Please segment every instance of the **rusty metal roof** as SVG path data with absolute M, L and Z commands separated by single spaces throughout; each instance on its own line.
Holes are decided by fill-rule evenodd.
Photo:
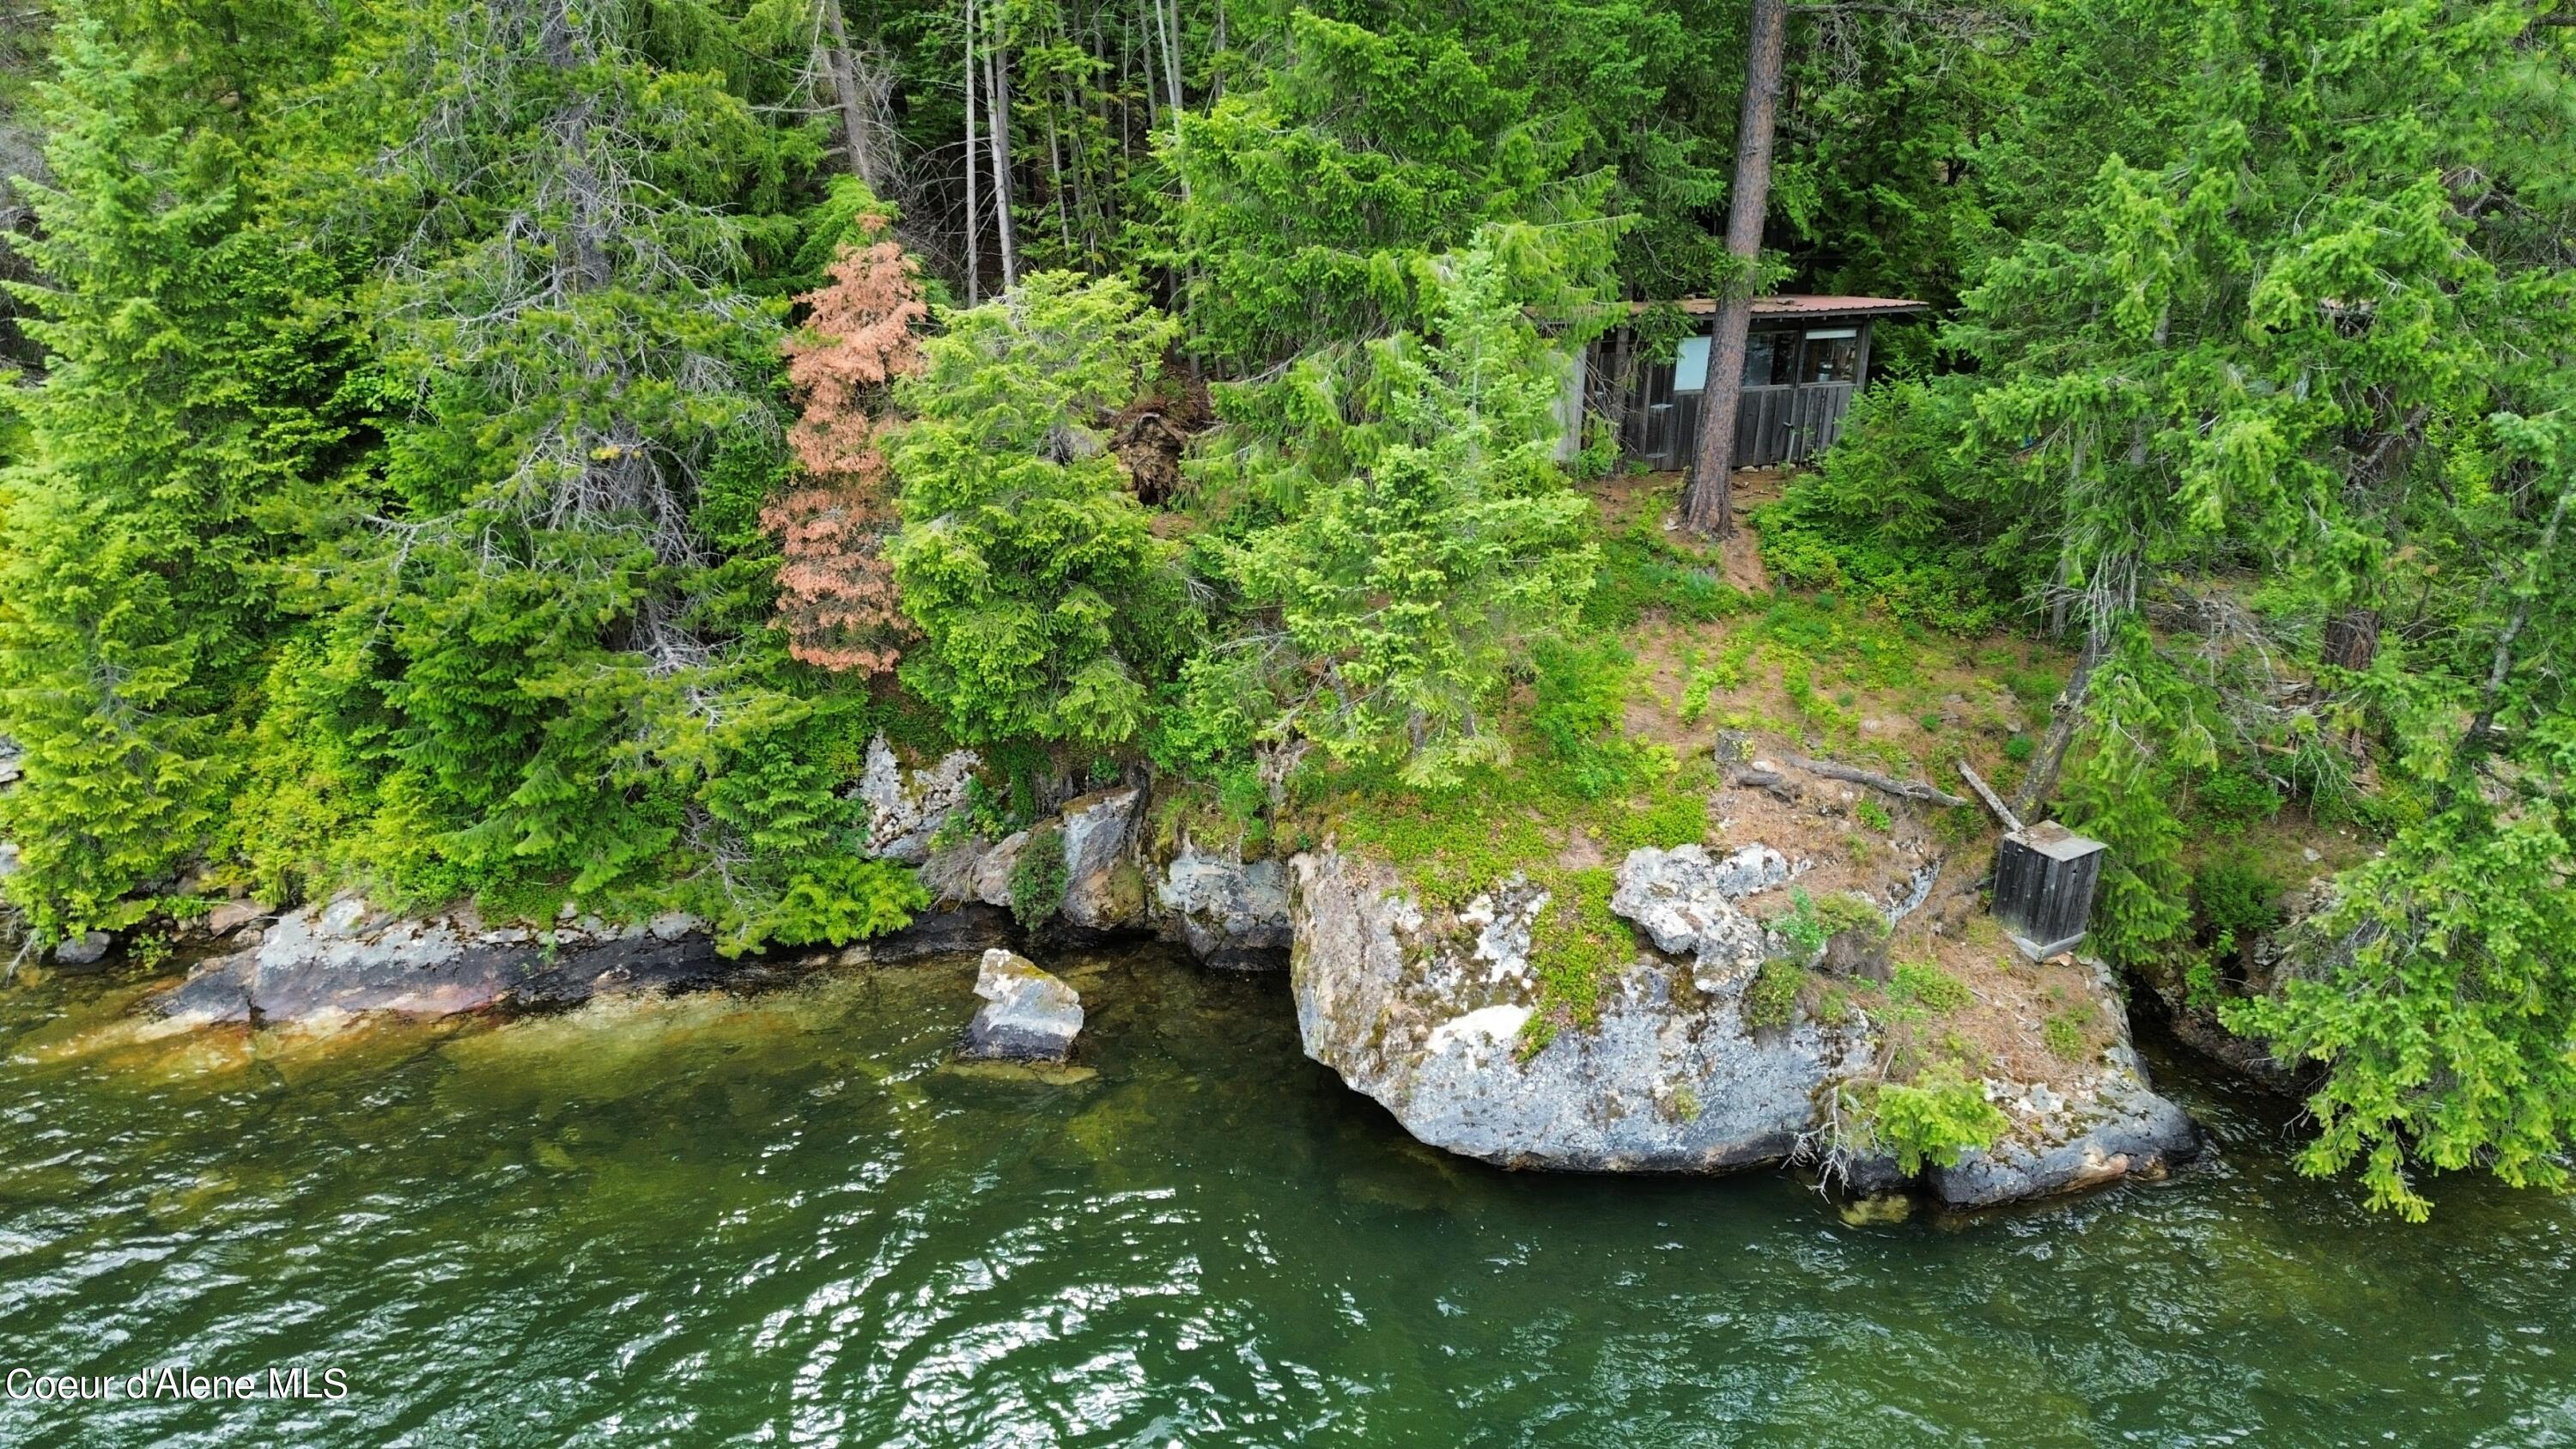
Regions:
M 1910 299 L 1844 295 L 1791 294 L 1754 298 L 1751 310 L 1756 317 L 1810 317 L 1815 318 L 1901 315 L 1929 310 L 1929 303 Z M 1688 315 L 1711 315 L 1717 310 L 1716 299 L 1689 296 L 1672 302 Z M 1631 303 L 1631 312 L 1644 312 L 1658 303 Z

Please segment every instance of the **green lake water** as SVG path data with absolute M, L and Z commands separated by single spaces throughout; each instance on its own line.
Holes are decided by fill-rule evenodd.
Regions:
M 945 1057 L 972 1005 L 970 961 L 834 973 L 776 993 L 612 1003 L 515 1023 L 371 1029 L 327 1042 L 220 1034 L 144 1043 L 120 1023 L 131 981 L 59 980 L 0 992 L 0 1367 L 120 1378 L 187 1364 L 198 1375 L 337 1370 L 340 1399 L 0 1401 L 0 1444 L 775 1445 L 2554 1444 L 2576 1441 L 2576 1204 L 2469 1180 L 2440 1182 L 2436 1220 L 2420 1229 L 2364 1214 L 2348 1187 L 2294 1176 L 2280 1110 L 2168 1066 L 2163 1080 L 2222 1140 L 2213 1160 L 2168 1182 L 2002 1216 L 1853 1227 L 1794 1179 L 1616 1180 L 1504 1174 L 1429 1152 L 1298 1052 L 1284 978 L 1220 979 L 1151 948 L 1054 962 L 1085 995 L 1087 1080 L 1061 1085 L 956 1071 Z

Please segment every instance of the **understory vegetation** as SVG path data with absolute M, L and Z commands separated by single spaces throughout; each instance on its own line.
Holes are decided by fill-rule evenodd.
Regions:
M 1589 1024 L 1636 938 L 1607 902 L 1627 850 L 1730 838 L 1728 775 L 1784 750 L 1958 790 L 1965 764 L 2033 819 L 2053 817 L 2110 845 L 2091 946 L 2138 981 L 2309 1073 L 2313 1171 L 2358 1173 L 2374 1205 L 2421 1217 L 2439 1170 L 2564 1188 L 2576 1118 L 2576 577 L 2576 30 L 2548 0 L 1797 6 L 1759 259 L 1723 242 L 1747 31 L 1741 7 L 1588 0 L 1463 5 L 694 0 L 54 3 L 8 23 L 5 392 L 0 434 L 0 728 L 22 776 L 0 791 L 1 889 L 30 950 L 105 931 L 143 952 L 234 892 L 281 905 L 356 889 L 399 909 L 470 898 L 494 918 L 697 916 L 730 952 L 883 933 L 927 904 L 912 870 L 872 856 L 858 782 L 876 736 L 912 755 L 971 745 L 998 769 L 973 818 L 1028 827 L 1038 775 L 1152 769 L 1191 817 L 1256 851 L 1338 844 L 1396 861 L 1434 904 L 1455 906 L 1516 872 L 1544 891 L 1528 1052 Z M 1679 480 L 1629 472 L 1607 419 L 1564 416 L 1569 359 L 1637 305 L 1751 288 L 1921 298 L 1927 317 L 1878 325 L 1874 374 L 1833 447 L 1724 541 L 1670 527 Z M 1908 1163 L 1993 1139 L 1985 996 L 2006 993 L 2061 1064 L 2103 1049 L 2088 995 L 1957 931 L 1880 940 L 1885 981 L 1764 967 L 1758 1026 L 1859 1016 L 1882 1035 L 1885 1071 L 1844 1107 Z M 1817 848 L 1854 871 L 1930 844 L 1963 860 L 1992 838 L 1983 813 L 1856 795 Z M 1065 892 L 1061 839 L 1041 830 L 1010 879 L 1013 910 L 1039 920 Z M 1807 900 L 1771 902 L 1804 950 L 1856 924 L 1821 879 Z M 1654 306 L 1636 315 L 1653 366 L 1697 323 Z

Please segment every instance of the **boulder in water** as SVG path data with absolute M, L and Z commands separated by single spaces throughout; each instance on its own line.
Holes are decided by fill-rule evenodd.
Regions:
M 57 965 L 72 967 L 95 965 L 103 959 L 113 943 L 113 937 L 105 931 L 91 931 L 58 943 L 53 949 L 52 958 Z
M 1531 960 L 1533 932 L 1549 902 L 1548 891 L 1516 874 L 1452 912 L 1422 906 L 1391 866 L 1326 850 L 1292 858 L 1293 988 L 1306 1053 L 1388 1108 L 1411 1134 L 1430 1145 L 1506 1166 L 1603 1171 L 1709 1172 L 1782 1161 L 1815 1118 L 1814 1093 L 1827 1079 L 1863 1068 L 1869 1047 L 1860 1033 L 1803 1020 L 1757 1036 L 1745 1020 L 1744 995 L 1754 975 L 1723 950 L 1706 966 L 1639 950 L 1600 980 L 1596 1018 L 1537 1038 L 1523 1032 L 1543 1004 Z M 1740 912 L 1722 898 L 1697 927 L 1674 922 L 1675 939 L 1696 942 L 1706 925 Z
M 996 948 L 984 952 L 974 990 L 986 1003 L 969 1023 L 961 1056 L 972 1060 L 1064 1061 L 1085 1021 L 1078 994 L 1065 982 L 1011 951 Z

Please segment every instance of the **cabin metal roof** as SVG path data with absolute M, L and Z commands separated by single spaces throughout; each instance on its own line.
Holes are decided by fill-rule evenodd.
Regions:
M 1751 313 L 1758 318 L 1825 318 L 1905 315 L 1929 310 L 1930 304 L 1912 299 L 1846 295 L 1787 294 L 1754 298 Z M 1685 297 L 1670 303 L 1689 315 L 1713 315 L 1719 304 L 1715 298 Z M 1641 313 L 1663 303 L 1630 303 L 1631 311 Z

